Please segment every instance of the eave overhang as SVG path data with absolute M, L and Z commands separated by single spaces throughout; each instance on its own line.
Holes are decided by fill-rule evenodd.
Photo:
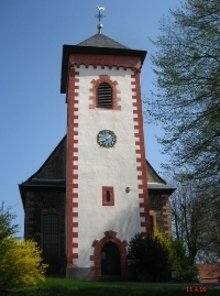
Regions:
M 35 178 L 31 178 L 33 179 L 28 179 L 28 180 L 18 185 L 22 201 L 23 207 L 24 209 L 25 205 L 25 199 L 26 193 L 27 191 L 36 190 L 60 190 L 65 191 L 66 189 L 66 179 L 47 179 Z
M 90 46 L 68 45 L 63 45 L 62 65 L 61 76 L 61 87 L 60 92 L 62 93 L 66 93 L 66 87 L 68 79 L 67 78 L 69 62 L 69 56 L 73 54 L 98 55 L 109 55 L 122 56 L 139 57 L 142 65 L 146 56 L 147 52 L 142 50 L 135 50 L 124 48 L 120 48 L 98 47 Z
M 171 187 L 165 184 L 155 183 L 148 183 L 148 189 L 149 193 L 153 193 L 156 194 L 154 193 L 163 194 L 168 194 L 169 196 L 177 189 L 173 187 Z

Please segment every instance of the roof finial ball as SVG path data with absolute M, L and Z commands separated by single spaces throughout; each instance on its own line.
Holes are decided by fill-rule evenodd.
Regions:
M 96 7 L 97 7 L 99 13 L 98 14 L 96 17 L 97 17 L 99 21 L 99 25 L 98 23 L 97 27 L 99 31 L 98 33 L 100 34 L 103 27 L 103 24 L 100 23 L 102 17 L 103 19 L 104 15 L 100 13 L 102 12 L 101 11 L 105 10 L 105 8 L 103 7 L 101 7 L 97 5 Z
M 97 26 L 97 27 L 99 31 L 98 33 L 101 33 L 102 27 L 103 29 L 103 24 L 99 23 Z

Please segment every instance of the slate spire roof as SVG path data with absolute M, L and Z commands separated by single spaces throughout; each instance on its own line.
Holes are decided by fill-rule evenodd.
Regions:
M 129 49 L 129 48 L 110 38 L 103 34 L 98 33 L 98 34 L 95 35 L 85 40 L 77 45 L 78 46 L 82 46 L 97 47 L 112 48 L 125 49 Z
M 98 33 L 76 45 L 63 45 L 62 67 L 61 74 L 61 93 L 66 93 L 66 89 L 67 77 L 69 62 L 69 56 L 72 54 L 77 54 L 102 55 L 107 55 L 126 56 L 130 56 L 139 57 L 142 65 L 143 63 L 147 52 L 143 50 L 137 50 L 131 49 L 110 38 L 103 34 Z

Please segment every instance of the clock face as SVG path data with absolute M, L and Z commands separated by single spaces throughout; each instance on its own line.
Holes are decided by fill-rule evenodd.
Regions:
M 98 144 L 102 147 L 109 148 L 114 146 L 117 140 L 117 138 L 114 132 L 113 132 L 109 130 L 103 130 L 99 132 L 97 136 L 97 140 Z

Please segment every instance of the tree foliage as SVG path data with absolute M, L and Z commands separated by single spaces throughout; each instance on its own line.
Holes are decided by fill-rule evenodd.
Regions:
M 42 264 L 41 251 L 35 242 L 31 241 L 19 241 L 14 238 L 5 238 L 1 243 L 4 249 L 4 254 L 0 260 L 0 289 L 14 289 L 28 286 L 35 285 L 40 281 L 44 280 L 44 274 L 46 270 L 47 265 Z
M 174 269 L 178 276 L 182 271 L 187 269 L 190 265 L 189 257 L 188 257 L 186 249 L 184 245 L 183 241 L 174 239 L 163 232 L 156 228 L 155 230 L 154 228 L 154 237 L 156 237 L 167 250 L 168 252 L 168 256 L 171 268 L 173 271 Z
M 186 248 L 189 259 L 192 264 L 196 262 L 213 261 L 220 257 L 219 247 L 220 239 L 219 232 L 220 234 L 220 225 L 219 204 L 220 200 L 211 196 L 207 190 L 199 190 L 200 186 L 198 181 L 189 179 L 187 175 L 176 176 L 172 183 L 177 188 L 170 198 L 170 202 L 172 221 L 173 235 L 175 239 L 183 242 Z
M 157 281 L 163 281 L 169 279 L 170 273 L 170 267 L 168 255 L 168 251 L 160 241 L 157 237 L 152 237 L 148 236 L 143 238 L 142 235 L 138 233 L 139 234 L 135 234 L 134 238 L 130 241 L 129 245 L 128 254 L 128 258 L 131 264 L 136 270 L 138 276 L 144 275 L 148 277 L 144 280 Z
M 150 237 L 142 237 L 142 235 L 138 233 L 134 237 L 129 243 L 128 256 L 129 261 L 134 268 L 137 274 L 137 279 L 144 281 L 165 281 L 171 279 L 171 270 L 175 271 L 176 275 L 175 280 L 185 282 L 198 281 L 198 269 L 192 265 L 190 261 L 184 245 L 182 241 L 173 239 L 169 236 L 157 229 L 154 230 L 154 235 Z
M 13 224 L 11 223 L 15 216 L 10 210 L 12 209 L 10 208 L 5 208 L 4 203 L 2 203 L 0 207 L 0 241 L 3 240 L 3 239 L 13 235 L 17 232 L 18 228 L 18 224 Z
M 189 255 L 187 252 L 183 241 L 175 239 L 174 239 L 163 232 L 156 228 L 154 231 L 154 235 L 167 250 L 168 252 L 168 256 L 170 264 L 171 267 L 174 272 L 175 270 L 175 277 L 174 279 L 181 282 L 193 282 L 198 281 L 199 272 L 197 267 L 194 266 Z
M 162 125 L 165 131 L 164 137 L 160 140 L 164 148 L 164 153 L 170 156 L 169 164 L 178 171 L 181 168 L 187 167 L 189 176 L 196 178 L 203 182 L 210 192 L 215 190 L 217 197 L 220 190 L 220 185 L 219 181 L 220 175 L 220 67 L 220 53 L 219 49 L 220 39 L 220 0 L 188 0 L 185 4 L 181 4 L 181 8 L 174 10 L 170 10 L 170 17 L 162 20 L 160 27 L 160 36 L 152 43 L 156 46 L 157 51 L 152 60 L 157 78 L 156 79 L 157 92 L 153 98 L 148 100 L 147 114 L 149 118 L 159 121 Z
M 5 208 L 3 203 L 0 209 L 0 290 L 11 289 L 15 289 L 31 285 L 35 285 L 39 281 L 44 279 L 44 274 L 48 265 L 42 264 L 41 251 L 35 242 L 29 240 L 25 241 L 22 241 L 14 237 L 15 234 L 18 228 L 18 225 L 12 223 L 15 215 L 10 212 L 11 208 Z

